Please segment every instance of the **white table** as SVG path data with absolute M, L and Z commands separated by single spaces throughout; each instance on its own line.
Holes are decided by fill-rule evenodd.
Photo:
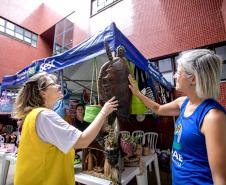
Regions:
M 144 170 L 142 174 L 140 174 L 140 170 L 139 167 L 125 167 L 125 170 L 122 172 L 121 177 L 121 185 L 125 185 L 129 183 L 134 177 L 136 177 L 137 185 L 148 185 L 147 167 L 150 163 L 152 161 L 150 158 L 150 156 L 143 156 L 142 155 L 141 160 L 143 160 L 145 167 L 144 165 Z M 76 165 L 75 172 L 75 181 L 83 184 L 90 185 L 110 185 L 112 182 L 110 180 L 106 180 L 101 178 L 95 177 L 91 175 L 85 173 L 81 171 L 82 167 L 80 163 L 79 165 Z
M 93 176 L 82 172 L 82 167 L 81 163 L 75 166 L 75 181 L 83 184 L 87 184 L 88 185 L 88 184 L 97 185 L 110 185 L 111 183 L 111 181 L 104 179 L 103 179 L 96 177 Z
M 140 174 L 140 170 L 139 167 L 125 167 L 125 169 L 122 173 L 121 180 L 121 184 L 124 185 L 128 184 L 134 177 L 136 177 L 137 185 L 148 185 L 147 167 L 152 163 L 150 162 L 154 162 L 155 172 L 157 180 L 157 184 L 159 185 L 161 184 L 160 179 L 159 173 L 158 162 L 157 157 L 155 157 L 156 153 L 148 156 L 142 156 L 141 159 L 144 163 L 144 170 L 143 174 Z M 111 181 L 96 177 L 93 176 L 82 172 L 81 169 L 81 164 L 76 167 L 75 169 L 75 181 L 83 184 L 90 185 L 110 185 L 111 183 Z
M 140 172 L 139 167 L 125 167 L 125 169 L 122 173 L 121 184 L 124 185 L 128 184 L 134 177 L 140 174 Z
M 151 154 L 147 156 L 142 156 L 141 158 L 144 162 L 146 166 L 146 169 L 144 170 L 147 170 L 147 167 L 153 162 L 154 162 L 154 166 L 155 172 L 156 177 L 157 185 L 161 185 L 160 176 L 159 169 L 158 160 L 157 153 L 152 153 L 154 154 Z
M 82 172 L 81 169 L 81 167 L 77 167 L 79 168 L 75 168 L 75 181 L 83 184 L 90 185 L 110 185 L 112 181 L 104 179 L 96 177 L 93 176 Z M 139 175 L 140 171 L 139 172 L 139 167 L 125 167 L 125 169 L 122 173 L 121 180 L 121 184 L 124 185 L 128 184 L 136 175 Z
M 5 166 L 5 157 L 6 153 L 4 152 L 0 152 L 0 157 L 2 160 L 2 164 L 0 178 L 0 185 L 4 185 L 6 181 L 5 175 L 7 176 L 7 174 L 5 174 L 5 168 L 6 167 L 2 167 Z
M 0 152 L 0 156 L 2 159 L 2 168 L 0 178 L 0 185 L 5 185 L 6 183 L 6 181 L 7 177 L 10 164 L 11 163 L 15 163 L 16 159 L 15 153 L 10 153 Z
M 134 177 L 136 177 L 137 183 L 137 185 L 146 185 L 148 184 L 147 169 L 146 167 L 153 161 L 152 157 L 153 157 L 153 155 L 151 156 L 143 156 L 140 158 L 144 161 L 145 165 L 144 173 L 141 176 L 139 167 L 125 167 L 125 169 L 122 173 L 121 180 L 121 184 L 124 185 L 128 184 Z M 93 175 L 86 174 L 81 171 L 81 163 L 80 165 L 76 165 L 75 177 L 75 181 L 78 182 L 89 185 L 110 185 L 111 181 L 96 177 L 92 176 Z M 2 159 L 2 171 L 0 177 L 0 185 L 5 185 L 9 167 L 11 163 L 15 163 L 16 159 L 16 158 L 15 154 L 9 153 L 0 152 L 0 156 Z M 159 166 L 154 164 L 155 168 L 156 178 L 157 176 L 159 177 L 159 169 L 155 167 Z M 158 184 L 161 184 L 159 179 L 158 177 L 157 180 Z M 158 161 L 154 159 L 154 163 L 158 163 Z

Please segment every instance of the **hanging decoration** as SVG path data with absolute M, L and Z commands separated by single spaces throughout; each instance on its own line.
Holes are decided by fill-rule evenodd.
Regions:
M 93 97 L 94 78 L 98 79 L 97 78 L 97 68 L 96 59 L 94 59 L 93 62 L 93 67 L 92 78 L 91 89 L 90 96 L 89 101 L 90 99 L 90 105 L 87 105 L 85 108 L 85 112 L 84 121 L 89 122 L 87 123 L 91 123 L 95 118 L 100 111 L 101 110 L 101 106 L 99 104 L 99 95 L 98 84 L 97 87 L 97 96 L 98 94 L 97 102 L 96 102 L 94 97 L 94 100 L 92 99 Z M 93 103 L 94 101 L 94 105 Z

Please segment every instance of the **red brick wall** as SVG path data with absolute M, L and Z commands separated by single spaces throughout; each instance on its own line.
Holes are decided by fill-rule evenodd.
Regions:
M 83 39 L 87 33 L 87 37 L 102 29 L 107 25 L 114 21 L 118 27 L 142 53 L 146 58 L 150 59 L 160 57 L 174 53 L 215 43 L 221 42 L 226 40 L 225 24 L 226 22 L 226 0 L 180 0 L 182 1 L 174 0 L 169 1 L 133 0 L 124 0 L 90 18 L 89 16 L 90 12 L 90 3 L 74 7 L 79 7 L 76 15 L 77 19 L 76 26 L 81 29 L 76 31 L 75 43 L 79 43 L 81 41 L 80 32 Z
M 0 16 L 1 16 L 21 26 L 26 28 L 31 31 L 36 32 L 34 33 L 40 34 L 42 33 L 52 26 L 57 22 L 62 19 L 62 16 L 61 16 L 50 8 L 44 4 L 39 2 L 40 1 L 33 1 L 21 0 L 19 1 L 15 0 L 11 0 L 9 1 L 1 1 L 0 12 Z
M 221 87 L 220 91 L 220 95 L 218 100 L 224 107 L 226 110 L 226 80 L 225 82 L 221 82 L 221 84 L 220 89 Z
M 225 108 L 226 110 L 226 82 L 221 82 L 220 87 L 220 94 L 218 100 L 218 102 L 222 104 Z M 175 91 L 174 94 L 175 94 L 175 98 L 182 96 L 183 96 L 183 93 L 179 92 L 180 91 Z
M 131 36 L 134 42 L 147 57 L 148 58 L 152 58 L 166 55 L 172 53 L 202 46 L 226 40 L 225 28 L 221 10 L 222 0 L 192 0 L 188 1 L 184 0 L 180 1 L 174 0 L 172 1 L 146 1 L 142 3 L 140 1 L 136 1 L 135 6 L 135 11 L 140 13 L 135 14 L 134 19 L 134 32 Z
M 224 26 L 226 29 L 226 0 L 223 0 L 222 5 L 222 6 L 221 10 L 224 21 Z
M 1 82 L 3 76 L 6 75 L 12 75 L 16 73 L 18 71 L 22 69 L 29 64 L 34 60 L 41 58 L 43 58 L 51 55 L 52 53 L 52 49 L 51 51 L 47 41 L 45 41 L 41 38 L 38 39 L 38 48 L 35 48 L 29 45 L 17 40 L 8 37 L 0 34 L 0 49 L 1 53 L 0 58 L 0 80 Z
M 42 38 L 39 36 L 38 41 L 37 47 L 35 48 L 18 40 L 16 40 L 5 35 L 0 34 L 0 49 L 1 53 L 0 58 L 0 80 L 1 82 L 4 75 L 10 75 L 14 74 L 28 65 L 33 61 L 42 58 L 48 57 L 52 55 L 52 45 L 54 44 L 47 40 Z M 39 35 L 44 32 L 52 26 L 62 18 L 57 13 L 52 11 L 51 9 L 44 5 L 36 2 L 31 2 L 31 4 L 25 0 L 21 0 L 20 2 L 16 1 L 5 1 L 1 3 L 0 10 L 0 15 L 6 19 L 27 29 Z

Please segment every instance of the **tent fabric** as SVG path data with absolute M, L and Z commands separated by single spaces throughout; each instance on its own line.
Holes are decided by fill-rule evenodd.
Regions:
M 159 82 L 166 88 L 171 92 L 172 85 L 167 81 L 165 79 L 155 66 L 150 63 L 135 47 L 123 34 L 116 26 L 114 22 L 108 26 L 102 31 L 83 42 L 71 49 L 61 54 L 54 56 L 42 59 L 36 60 L 14 75 L 10 76 L 4 76 L 2 82 L 2 89 L 6 89 L 7 87 L 20 85 L 28 79 L 28 78 L 36 73 L 45 71 L 51 73 L 72 66 L 88 61 L 90 62 L 93 58 L 97 57 L 106 53 L 104 46 L 104 41 L 107 41 L 112 51 L 116 51 L 116 48 L 120 45 L 124 46 L 126 53 L 126 57 L 132 62 L 139 68 L 145 71 L 152 76 L 155 80 Z

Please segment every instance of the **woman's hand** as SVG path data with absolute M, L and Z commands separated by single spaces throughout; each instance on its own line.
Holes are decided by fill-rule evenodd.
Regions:
M 106 102 L 100 112 L 101 113 L 105 116 L 107 116 L 114 111 L 117 110 L 118 102 L 115 97 L 112 97 L 111 99 Z
M 138 95 L 140 92 L 138 88 L 137 89 L 137 85 L 136 85 L 134 80 L 131 74 L 129 74 L 128 78 L 130 83 L 129 87 L 133 94 L 137 96 L 138 96 Z
M 82 134 L 77 141 L 74 146 L 76 149 L 81 148 L 87 148 L 90 144 L 95 138 L 99 132 L 103 125 L 108 115 L 114 111 L 117 110 L 118 102 L 114 96 L 113 98 L 112 98 L 106 102 L 101 110 L 92 123 L 84 130 Z

